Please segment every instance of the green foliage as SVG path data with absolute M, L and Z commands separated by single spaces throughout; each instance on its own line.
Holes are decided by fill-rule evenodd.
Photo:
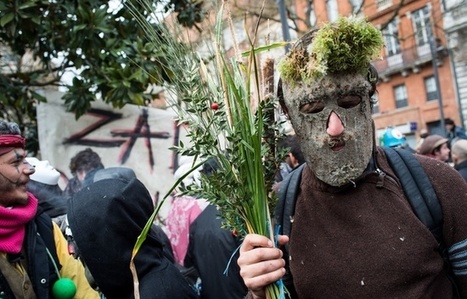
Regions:
M 0 117 L 17 122 L 25 129 L 30 128 L 35 132 L 36 122 L 35 106 L 37 102 L 46 100 L 36 92 L 42 89 L 61 86 L 68 90 L 64 102 L 68 110 L 75 113 L 77 119 L 88 110 L 92 102 L 98 97 L 115 107 L 121 107 L 128 103 L 144 105 L 153 98 L 145 92 L 150 84 L 171 81 L 173 75 L 160 67 L 167 64 L 164 57 L 164 46 L 155 48 L 146 38 L 145 34 L 124 4 L 113 10 L 109 9 L 109 0 L 80 0 L 76 1 L 58 0 L 0 0 L 0 50 L 1 54 L 0 67 L 0 86 L 2 90 L 0 97 Z M 174 9 L 184 26 L 193 26 L 202 19 L 201 2 L 190 0 L 172 0 L 164 3 L 164 10 Z M 67 70 L 80 74 L 69 86 L 61 79 Z M 150 0 L 150 4 L 154 9 L 161 0 Z M 139 6 L 143 16 L 148 18 L 149 14 Z M 157 25 L 151 24 L 157 32 Z
M 280 64 L 281 77 L 288 82 L 292 83 L 302 79 L 305 82 L 321 77 L 329 73 L 352 72 L 366 74 L 370 62 L 378 57 L 384 43 L 381 32 L 363 18 L 351 17 L 340 17 L 336 22 L 326 24 L 316 32 L 307 48 L 301 47 L 295 47 L 291 52 Z
M 185 193 L 204 198 L 219 207 L 226 228 L 243 234 L 254 232 L 270 236 L 269 210 L 275 205 L 275 194 L 271 192 L 275 171 L 283 157 L 276 154 L 275 147 L 278 138 L 283 136 L 280 130 L 280 124 L 274 120 L 274 111 L 278 104 L 277 98 L 260 99 L 262 83 L 257 75 L 261 72 L 257 65 L 256 55 L 259 51 L 271 49 L 275 46 L 260 47 L 248 52 L 248 59 L 242 62 L 226 58 L 222 46 L 223 23 L 220 17 L 216 23 L 215 40 L 211 42 L 211 60 L 199 56 L 197 51 L 181 43 L 177 39 L 180 35 L 178 27 L 166 28 L 172 32 L 173 39 L 162 39 L 135 9 L 129 4 L 130 8 L 156 49 L 166 43 L 166 59 L 171 62 L 164 66 L 174 75 L 173 84 L 165 84 L 167 91 L 173 94 L 177 100 L 171 104 L 177 114 L 180 125 L 184 124 L 188 128 L 187 133 L 190 143 L 172 147 L 181 155 L 193 156 L 200 162 L 213 158 L 220 169 L 211 176 L 201 176 L 201 187 L 192 184 Z M 253 40 L 250 46 L 254 48 Z
M 282 80 L 284 80 L 291 84 L 300 80 L 306 79 L 307 78 L 302 78 L 305 73 L 305 69 L 309 59 L 307 56 L 306 50 L 302 48 L 292 48 L 288 55 L 283 58 L 279 63 L 278 68 L 281 75 Z

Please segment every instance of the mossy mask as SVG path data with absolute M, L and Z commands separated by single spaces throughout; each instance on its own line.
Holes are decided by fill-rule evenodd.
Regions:
M 354 74 L 352 75 L 335 75 L 323 77 L 312 83 L 291 87 L 285 84 L 283 86 L 283 97 L 288 110 L 289 116 L 296 133 L 301 142 L 301 148 L 309 167 L 320 180 L 332 186 L 341 186 L 352 182 L 362 174 L 368 165 L 373 150 L 374 134 L 373 129 L 369 93 L 372 87 L 362 75 Z M 329 133 L 330 126 L 339 128 L 336 133 Z
M 307 33 L 297 42 L 288 54 L 279 64 L 281 78 L 280 97 L 296 133 L 301 142 L 301 147 L 308 165 L 317 177 L 327 184 L 338 187 L 353 182 L 365 171 L 372 155 L 374 144 L 374 133 L 370 102 L 377 80 L 377 75 L 369 62 L 379 55 L 383 42 L 381 32 L 363 18 L 341 17 L 334 23 L 327 24 L 319 30 Z

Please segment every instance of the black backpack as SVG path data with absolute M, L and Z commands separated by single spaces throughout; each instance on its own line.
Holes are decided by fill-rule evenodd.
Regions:
M 443 258 L 448 277 L 453 285 L 453 290 L 454 298 L 460 298 L 450 265 L 446 246 L 444 242 L 442 233 L 443 227 L 443 216 L 441 207 L 436 194 L 428 177 L 418 160 L 414 157 L 412 153 L 405 149 L 384 147 L 385 154 L 391 167 L 400 181 L 404 192 L 409 201 L 414 212 L 420 220 L 430 231 L 436 239 L 438 243 L 438 251 Z M 275 211 L 274 217 L 276 229 L 281 235 L 290 235 L 293 219 L 297 194 L 300 184 L 302 171 L 306 164 L 304 163 L 288 175 L 281 183 L 278 193 L 278 201 Z M 283 279 L 285 284 L 292 295 L 295 294 L 293 288 L 293 279 L 287 267 L 287 272 Z M 284 249 L 284 257 L 288 264 L 288 245 Z

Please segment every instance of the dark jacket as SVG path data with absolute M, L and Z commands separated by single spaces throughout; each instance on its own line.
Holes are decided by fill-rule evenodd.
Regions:
M 241 243 L 240 239 L 236 237 L 229 231 L 221 228 L 222 223 L 216 206 L 209 204 L 190 226 L 189 246 L 184 262 L 185 267 L 194 266 L 198 271 L 202 281 L 201 299 L 234 299 L 243 298 L 247 293 L 247 289 L 239 273 L 239 267 L 236 262 L 238 258 L 238 248 Z
M 107 299 L 129 299 L 134 298 L 133 278 L 130 269 L 130 262 L 133 249 L 138 237 L 142 232 L 154 209 L 150 194 L 143 184 L 134 177 L 129 181 L 118 179 L 104 179 L 93 183 L 75 194 L 73 200 L 69 202 L 68 213 L 69 224 L 82 258 L 88 267 L 96 283 Z M 154 230 L 150 230 L 135 259 L 135 266 L 139 282 L 140 298 L 162 299 L 181 298 L 196 298 L 195 294 L 177 268 L 164 254 L 164 248 L 163 241 L 155 234 Z
M 66 197 L 63 192 L 58 185 L 50 185 L 30 180 L 27 184 L 27 188 L 28 192 L 32 193 L 39 200 L 39 205 L 45 213 L 46 213 L 52 218 L 67 214 L 66 213 L 67 209 L 67 201 Z
M 451 131 L 447 132 L 447 136 L 449 140 L 449 144 L 452 145 L 454 140 L 459 139 L 467 139 L 467 136 L 465 132 L 462 128 L 458 126 L 454 126 L 454 127 Z
M 461 174 L 463 178 L 467 181 L 467 161 L 464 161 L 454 166 L 457 171 Z
M 35 220 L 30 222 L 26 227 L 25 244 L 25 249 L 27 264 L 27 271 L 37 298 L 42 299 L 52 298 L 51 291 L 53 284 L 59 278 L 54 267 L 54 262 L 59 270 L 61 267 L 59 263 L 55 247 L 52 223 L 50 217 L 41 211 L 38 211 Z M 5 279 L 0 272 L 0 297 L 6 299 L 15 297 Z M 16 256 L 9 255 L 8 260 L 23 259 L 20 253 Z M 48 248 L 50 253 L 53 258 L 53 262 L 49 257 L 46 248 Z

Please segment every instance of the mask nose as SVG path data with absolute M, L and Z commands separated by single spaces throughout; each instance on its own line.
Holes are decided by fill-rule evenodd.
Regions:
M 336 137 L 342 134 L 345 128 L 339 116 L 333 111 L 332 111 L 328 119 L 327 128 L 327 134 L 333 137 Z

